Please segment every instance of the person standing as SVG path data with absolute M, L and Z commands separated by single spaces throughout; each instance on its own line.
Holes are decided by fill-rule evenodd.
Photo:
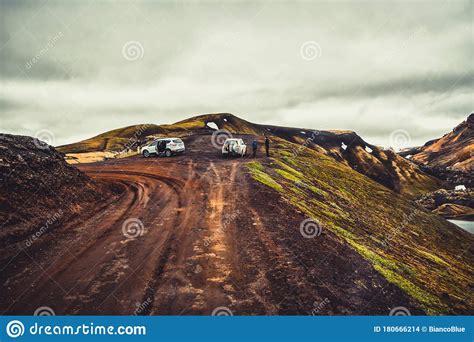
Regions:
M 257 141 L 255 138 L 252 143 L 253 158 L 256 158 L 257 147 L 258 147 Z
M 270 145 L 269 139 L 267 135 L 265 135 L 265 142 L 266 156 L 269 157 L 269 143 Z

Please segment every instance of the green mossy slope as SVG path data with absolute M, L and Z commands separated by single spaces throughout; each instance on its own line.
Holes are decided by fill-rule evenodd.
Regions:
M 252 162 L 247 164 L 251 176 L 256 180 L 276 190 L 289 203 L 308 216 L 320 222 L 323 227 L 343 239 L 357 252 L 372 263 L 375 270 L 415 299 L 430 314 L 465 314 L 471 312 L 474 302 L 473 290 L 474 282 L 473 250 L 474 240 L 472 235 L 414 204 L 409 200 L 329 157 L 307 148 L 295 149 L 294 145 L 281 139 L 275 139 L 273 157 L 264 163 Z M 298 151 L 298 156 L 292 151 Z

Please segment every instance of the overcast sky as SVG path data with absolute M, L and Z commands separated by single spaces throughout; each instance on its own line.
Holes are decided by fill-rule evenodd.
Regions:
M 33 1 L 1 0 L 0 17 L 0 132 L 34 136 L 44 129 L 53 132 L 56 145 L 77 141 L 116 128 L 139 123 L 170 123 L 202 113 L 229 112 L 253 122 L 319 129 L 351 129 L 369 142 L 386 146 L 390 144 L 392 132 L 402 130 L 409 134 L 411 145 L 421 144 L 450 130 L 474 111 L 474 52 L 474 1 L 362 2 L 298 2 L 293 1 L 267 2 L 192 2 L 184 3 L 148 1 Z

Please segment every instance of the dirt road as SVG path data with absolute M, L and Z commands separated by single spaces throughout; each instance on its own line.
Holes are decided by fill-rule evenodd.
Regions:
M 81 222 L 71 222 L 69 227 L 77 233 L 62 245 L 56 259 L 43 266 L 40 261 L 36 270 L 32 270 L 27 278 L 38 276 L 31 286 L 34 291 L 28 291 L 22 297 L 18 310 L 27 312 L 41 306 L 57 307 L 57 313 L 101 313 L 105 314 L 134 313 L 170 314 L 188 310 L 194 313 L 206 313 L 210 306 L 229 305 L 231 296 L 223 290 L 230 272 L 229 254 L 222 228 L 224 209 L 224 196 L 229 200 L 238 170 L 237 160 L 217 168 L 213 162 L 201 166 L 199 175 L 192 159 L 186 160 L 136 159 L 131 162 L 119 163 L 112 165 L 93 164 L 82 167 L 87 174 L 103 182 L 114 182 L 122 187 L 123 191 L 119 198 L 102 211 L 81 216 Z M 60 308 L 56 305 L 60 301 Z
M 303 238 L 299 233 L 299 224 L 305 217 L 293 209 L 268 188 L 256 184 L 245 171 L 246 159 L 220 159 L 218 152 L 204 153 L 211 148 L 203 143 L 203 137 L 187 142 L 194 152 L 171 158 L 146 158 L 136 157 L 79 166 L 89 176 L 119 190 L 114 199 L 106 198 L 88 213 L 80 212 L 75 219 L 63 223 L 49 244 L 38 242 L 34 250 L 22 251 L 6 269 L 11 275 L 3 285 L 0 297 L 4 314 L 32 314 L 37 308 L 45 306 L 53 309 L 56 314 L 195 315 L 225 314 L 352 314 L 356 313 L 385 314 L 391 305 L 402 305 L 410 301 L 403 293 L 377 274 L 367 262 L 333 235 L 326 233 L 317 241 Z

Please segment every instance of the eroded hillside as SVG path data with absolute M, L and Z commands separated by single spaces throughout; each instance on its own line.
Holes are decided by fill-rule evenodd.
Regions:
M 97 202 L 113 198 L 115 189 L 107 187 L 91 179 L 76 168 L 67 164 L 64 160 L 64 155 L 51 146 L 45 145 L 31 137 L 2 134 L 0 138 L 0 218 L 2 222 L 0 233 L 0 249 L 4 258 L 9 255 L 8 250 L 15 250 L 28 247 L 25 243 L 31 244 L 40 237 L 50 236 L 63 223 L 74 218 L 78 214 L 98 206 Z
M 443 182 L 421 171 L 419 167 L 391 151 L 369 144 L 354 132 L 338 130 L 324 131 L 319 130 L 294 128 L 257 124 L 249 122 L 229 113 L 201 115 L 169 125 L 138 125 L 110 131 L 93 138 L 73 144 L 58 147 L 59 150 L 65 153 L 80 153 L 102 151 L 120 151 L 137 145 L 151 139 L 155 136 L 173 136 L 184 137 L 193 135 L 210 134 L 214 131 L 213 126 L 221 130 L 225 130 L 233 134 L 242 134 L 257 135 L 261 137 L 265 134 L 271 137 L 281 138 L 293 143 L 294 153 L 298 153 L 299 149 L 307 147 L 331 157 L 335 160 L 346 165 L 397 192 L 413 197 L 438 189 L 443 186 Z
M 248 164 L 249 171 L 254 179 L 272 189 L 276 196 L 281 196 L 290 204 L 309 217 L 321 223 L 323 230 L 343 240 L 373 265 L 374 269 L 413 298 L 430 314 L 472 313 L 474 279 L 472 275 L 474 271 L 474 239 L 472 235 L 406 199 L 398 194 L 376 183 L 325 155 L 309 149 L 301 149 L 297 157 L 291 151 L 296 147 L 283 140 L 279 140 L 272 159 L 265 162 L 252 162 Z
M 413 154 L 412 159 L 417 162 L 428 166 L 432 168 L 439 168 L 443 169 L 448 168 L 459 171 L 470 172 L 474 171 L 474 112 L 463 122 L 456 127 L 449 133 L 438 139 L 428 142 L 420 148 L 415 149 L 406 153 Z

